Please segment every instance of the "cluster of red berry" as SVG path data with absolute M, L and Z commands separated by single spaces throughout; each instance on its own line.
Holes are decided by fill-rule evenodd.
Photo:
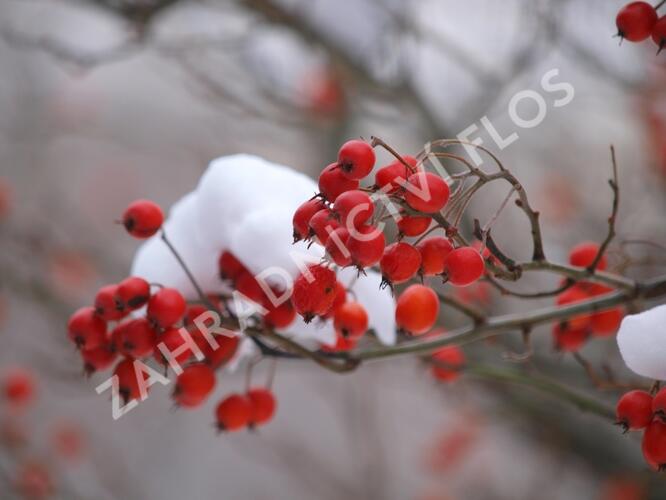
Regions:
M 566 321 L 554 324 L 552 332 L 556 349 L 565 352 L 578 352 L 591 337 L 607 337 L 614 334 L 620 326 L 624 313 L 622 307 L 617 307 L 602 311 L 574 316 Z M 560 305 L 566 305 L 584 301 L 612 292 L 614 288 L 598 283 L 582 281 L 569 286 L 557 296 L 556 303 Z M 596 243 L 584 242 L 575 246 L 570 252 L 569 259 L 570 264 L 577 267 L 587 268 L 593 264 L 600 249 Z M 595 268 L 602 271 L 607 267 L 607 257 L 601 256 Z
M 456 248 L 446 236 L 423 237 L 433 223 L 433 216 L 445 207 L 449 199 L 449 186 L 441 176 L 423 170 L 417 159 L 409 156 L 396 160 L 376 171 L 373 185 L 368 188 L 360 187 L 361 180 L 370 174 L 375 164 L 375 154 L 371 145 L 361 140 L 350 140 L 340 147 L 337 161 L 327 166 L 318 177 L 319 195 L 298 207 L 293 218 L 294 241 L 316 241 L 324 247 L 330 261 L 340 267 L 354 266 L 360 271 L 378 265 L 382 273 L 384 285 L 392 287 L 417 277 L 438 276 L 455 286 L 466 286 L 478 280 L 486 270 L 484 260 L 478 248 L 464 246 Z M 324 316 L 331 310 L 336 296 L 335 273 L 324 265 L 317 265 L 295 281 L 293 300 L 296 309 L 308 322 L 315 316 Z M 439 312 L 439 300 L 432 288 L 414 283 L 401 293 L 398 299 L 395 313 L 397 325 L 406 333 L 417 335 L 426 333 L 433 327 Z M 384 222 L 386 210 L 375 210 L 375 202 L 383 202 L 389 213 L 395 213 L 398 232 L 397 241 L 387 245 L 386 237 L 379 224 Z M 338 308 L 333 315 L 353 315 L 359 324 L 365 315 L 359 305 Z M 343 334 L 337 345 L 348 347 L 344 329 L 335 328 Z M 403 241 L 404 237 L 421 237 L 416 244 Z M 336 319 L 336 324 L 345 322 L 342 318 Z
M 86 375 L 108 369 L 120 358 L 113 369 L 113 375 L 117 377 L 119 394 L 125 402 L 140 399 L 142 388 L 147 390 L 140 377 L 145 381 L 148 377 L 147 372 L 136 369 L 135 360 L 144 360 L 151 357 L 166 370 L 174 360 L 179 365 L 185 365 L 176 378 L 172 398 L 178 407 L 193 408 L 202 405 L 211 394 L 216 384 L 215 371 L 230 361 L 236 352 L 240 341 L 239 335 L 215 335 L 215 343 L 211 343 L 201 323 L 196 320 L 209 311 L 209 307 L 198 303 L 189 304 L 177 289 L 151 285 L 142 278 L 132 276 L 118 283 L 104 286 L 97 292 L 93 306 L 80 308 L 70 318 L 68 325 L 69 338 L 80 351 Z M 218 429 L 223 430 L 234 430 L 242 427 L 259 425 L 271 419 L 275 409 L 275 401 L 272 392 L 265 388 L 251 388 L 246 396 L 235 394 L 221 401 L 216 410 Z M 151 201 L 139 200 L 129 205 L 121 221 L 130 234 L 141 239 L 154 235 L 162 227 L 163 217 L 161 209 Z M 231 253 L 223 252 L 219 260 L 220 274 L 248 297 L 265 304 L 263 291 L 253 276 Z M 282 326 L 293 321 L 295 314 L 290 307 L 278 307 L 269 311 L 264 320 L 272 326 Z M 207 296 L 209 300 L 219 312 L 225 307 L 218 296 Z
M 617 424 L 623 428 L 624 432 L 644 430 L 642 442 L 642 450 L 644 458 L 650 467 L 656 470 L 662 471 L 666 469 L 666 388 L 659 391 L 654 397 L 648 392 L 640 390 L 635 390 L 625 393 L 619 400 L 616 407 Z
M 658 10 L 664 3 L 663 1 L 655 7 L 646 2 L 640 1 L 636 1 L 628 4 L 621 9 L 617 15 L 616 20 L 618 31 L 617 36 L 632 42 L 641 42 L 651 37 L 654 42 L 658 47 L 658 52 L 661 52 L 666 46 L 666 15 L 659 17 Z

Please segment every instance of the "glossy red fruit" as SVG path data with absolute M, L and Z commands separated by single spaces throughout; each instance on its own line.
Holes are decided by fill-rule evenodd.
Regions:
M 658 18 L 657 10 L 649 3 L 642 1 L 636 1 L 628 4 L 619 11 L 616 18 L 616 23 L 618 30 L 618 36 L 633 42 L 641 42 L 649 37 Z
M 186 311 L 187 305 L 185 300 L 178 290 L 171 288 L 162 288 L 149 299 L 147 311 L 147 315 L 148 319 L 162 328 L 168 328 L 179 322 L 183 317 Z
M 185 367 L 182 373 L 178 375 L 172 396 L 173 400 L 178 406 L 192 408 L 199 406 L 204 403 L 215 387 L 216 380 L 214 371 L 209 365 L 201 363 L 196 363 Z
M 449 283 L 455 286 L 466 286 L 473 283 L 483 276 L 485 269 L 485 263 L 479 252 L 475 249 L 471 247 L 460 247 L 450 252 L 445 259 L 444 268 Z
M 124 311 L 136 310 L 144 306 L 148 301 L 150 297 L 150 284 L 145 280 L 138 277 L 129 277 L 119 283 L 115 295 L 116 305 L 117 309 Z
M 372 266 L 380 262 L 384 252 L 385 246 L 385 236 L 377 227 L 368 225 L 359 227 L 351 232 L 348 240 L 347 247 L 351 255 L 352 264 L 360 269 Z
M 652 410 L 655 416 L 661 419 L 666 423 L 666 388 L 662 388 L 654 397 L 652 401 Z
M 84 365 L 84 371 L 87 376 L 89 376 L 96 372 L 103 371 L 111 367 L 117 357 L 117 353 L 112 349 L 110 345 L 103 345 L 105 346 L 98 347 L 94 349 L 81 351 L 81 355 Z
M 384 253 L 380 261 L 380 267 L 382 275 L 382 285 L 388 285 L 399 284 L 407 281 L 416 275 L 421 265 L 421 255 L 415 247 L 407 243 L 401 242 L 397 242 L 388 246 L 384 249 Z
M 658 54 L 666 47 L 666 16 L 662 16 L 655 24 L 652 30 L 651 36 L 658 48 Z
M 6 402 L 12 407 L 18 409 L 23 408 L 34 400 L 36 389 L 36 383 L 32 373 L 24 369 L 17 368 L 10 371 L 4 375 L 2 382 L 2 394 Z
M 342 304 L 346 303 L 347 299 L 347 291 L 344 285 L 340 281 L 336 281 L 335 299 L 331 308 L 326 314 L 321 317 L 324 319 L 328 319 L 332 318 L 334 314 L 337 310 Z
M 244 265 L 229 251 L 223 251 L 218 260 L 218 268 L 221 279 L 226 280 L 235 281 L 239 276 L 247 271 Z
M 336 200 L 338 196 L 344 192 L 351 190 L 358 189 L 360 181 L 347 178 L 336 162 L 327 166 L 321 173 L 319 177 L 318 185 L 320 193 L 324 199 L 332 203 Z
M 335 273 L 327 267 L 322 265 L 313 265 L 308 268 L 309 272 L 302 274 L 295 280 L 292 293 L 292 302 L 297 313 L 303 316 L 304 320 L 307 322 L 311 321 L 315 316 L 321 316 L 326 314 L 331 308 L 335 299 L 337 290 L 336 283 L 337 281 Z
M 433 220 L 429 217 L 421 216 L 410 216 L 402 215 L 397 224 L 399 231 L 402 236 L 413 237 L 419 236 L 429 229 L 429 228 Z
M 231 432 L 243 429 L 249 425 L 252 410 L 252 406 L 248 398 L 239 394 L 232 394 L 220 402 L 216 409 L 216 421 L 217 427 L 220 432 Z
M 629 430 L 638 430 L 643 429 L 649 425 L 652 420 L 653 416 L 652 406 L 653 400 L 652 396 L 647 392 L 639 390 L 634 390 L 624 394 L 619 400 L 616 407 L 616 424 L 622 426 L 625 432 Z
M 138 318 L 127 322 L 122 330 L 120 341 L 120 351 L 125 355 L 137 359 L 143 358 L 153 354 L 157 339 L 157 335 L 155 331 L 148 320 L 144 318 Z
M 451 382 L 455 380 L 459 377 L 461 370 L 465 363 L 465 357 L 463 351 L 457 346 L 447 346 L 438 350 L 432 354 L 432 375 L 438 380 L 446 382 Z
M 322 345 L 320 349 L 324 352 L 347 352 L 352 351 L 356 347 L 357 343 L 357 339 L 351 338 L 345 338 L 340 335 L 337 335 L 335 344 L 331 345 Z
M 350 230 L 361 225 L 366 223 L 374 215 L 374 205 L 369 195 L 363 191 L 357 190 L 352 190 L 341 194 L 334 203 L 333 210 L 336 214 L 342 226 Z
M 604 337 L 612 335 L 617 332 L 623 318 L 623 311 L 621 307 L 612 309 L 592 314 L 591 319 L 591 326 L 592 332 L 595 337 Z
M 250 272 L 244 272 L 236 279 L 235 284 L 236 291 L 240 293 L 253 302 L 260 305 L 264 305 L 268 303 L 268 298 L 264 290 L 258 280 Z
M 315 236 L 320 243 L 325 246 L 332 232 L 341 226 L 340 222 L 334 213 L 328 209 L 323 209 L 316 213 L 310 220 L 309 225 L 311 230 L 310 235 Z
M 276 400 L 271 390 L 267 388 L 253 388 L 248 391 L 247 396 L 251 407 L 250 412 L 249 425 L 253 427 L 265 424 L 270 421 L 274 417 L 277 405 Z
M 313 215 L 326 207 L 323 201 L 319 199 L 312 199 L 303 203 L 295 212 L 293 218 L 293 234 L 294 242 L 310 239 L 310 229 L 309 222 Z
M 418 335 L 428 332 L 434 325 L 437 319 L 439 312 L 439 301 L 437 295 L 433 290 L 423 285 L 416 284 L 410 286 L 402 293 L 398 299 L 396 307 L 395 316 L 396 322 L 399 328 L 411 334 Z
M 344 227 L 339 227 L 332 232 L 325 246 L 326 252 L 332 261 L 339 266 L 346 267 L 352 263 L 351 254 L 348 249 L 349 231 Z
M 140 385 L 138 375 L 142 376 L 144 381 L 148 378 L 148 374 L 144 371 L 140 370 L 135 370 L 133 358 L 125 358 L 117 364 L 114 370 L 114 375 L 118 377 L 118 381 L 119 393 L 125 404 L 132 400 L 139 399 L 141 395 Z
M 553 325 L 552 334 L 554 342 L 554 346 L 557 351 L 564 352 L 577 352 L 582 348 L 590 337 L 590 331 L 586 328 L 580 328 L 576 329 L 566 324 L 558 323 Z
M 574 286 L 558 295 L 556 300 L 556 304 L 562 306 L 588 300 L 590 297 L 581 287 Z M 569 319 L 568 322 L 569 326 L 574 329 L 581 329 L 589 327 L 591 323 L 591 314 L 580 314 Z
M 380 189 L 385 193 L 390 194 L 397 193 L 404 184 L 411 174 L 417 172 L 417 159 L 411 156 L 404 156 L 403 158 L 408 165 L 413 168 L 409 168 L 397 159 L 391 163 L 377 170 L 375 174 L 375 186 Z
M 94 307 L 84 307 L 79 309 L 74 313 L 70 317 L 68 324 L 68 335 L 71 341 L 74 342 L 77 348 L 86 350 L 95 348 L 104 345 L 106 341 L 107 331 L 107 325 L 105 321 L 95 313 Z
M 357 302 L 346 302 L 338 308 L 334 315 L 334 328 L 338 334 L 345 338 L 359 338 L 364 335 L 368 328 L 369 321 L 367 312 L 364 306 Z
M 117 309 L 115 296 L 118 287 L 114 284 L 110 284 L 99 289 L 95 297 L 94 304 L 95 311 L 100 317 L 106 321 L 112 321 L 120 319 L 126 314 L 125 312 Z
M 296 312 L 290 300 L 288 300 L 277 306 L 270 305 L 268 308 L 268 313 L 264 317 L 264 322 L 268 327 L 278 329 L 284 329 L 291 325 L 296 320 Z
M 663 470 L 666 466 L 666 424 L 659 420 L 653 420 L 647 427 L 643 435 L 642 444 L 642 452 L 647 463 L 655 470 Z
M 446 257 L 454 250 L 453 246 L 447 238 L 440 236 L 436 236 L 425 239 L 416 247 L 420 254 L 421 258 L 421 262 L 420 273 L 424 276 L 433 276 L 442 274 L 444 271 Z
M 581 267 L 587 267 L 592 264 L 600 248 L 598 244 L 591 242 L 583 242 L 573 247 L 569 255 L 569 263 L 574 266 Z M 607 267 L 607 260 L 605 254 L 600 260 L 596 268 L 599 270 L 605 270 Z
M 132 236 L 140 239 L 144 239 L 153 236 L 161 227 L 164 220 L 164 216 L 160 207 L 152 201 L 146 200 L 137 200 L 130 204 L 125 211 L 122 218 L 122 222 L 125 228 Z
M 183 321 L 183 325 L 187 328 L 191 328 L 196 326 L 195 321 L 200 317 L 205 314 L 209 311 L 208 307 L 201 304 L 193 304 L 187 306 L 186 312 Z M 203 316 L 202 319 L 206 319 L 206 316 Z
M 435 174 L 428 172 L 418 172 L 409 176 L 405 189 L 404 198 L 408 205 L 415 210 L 426 213 L 434 213 L 439 211 L 447 204 L 449 197 L 449 186 L 442 178 Z
M 215 339 L 218 347 L 214 348 L 201 334 L 195 334 L 194 338 L 201 350 L 205 356 L 205 362 L 210 365 L 213 369 L 217 369 L 223 366 L 231 360 L 237 352 L 240 341 L 240 335 L 229 336 L 227 335 L 216 335 Z
M 153 355 L 154 359 L 160 364 L 167 367 L 170 361 L 164 356 L 159 348 L 161 344 L 171 353 L 179 351 L 182 346 L 186 344 L 186 341 L 178 328 L 169 328 L 159 335 L 156 343 Z M 175 360 L 180 366 L 186 362 L 194 355 L 190 348 L 182 350 L 184 351 L 175 356 Z
M 365 141 L 355 139 L 348 141 L 342 145 L 338 153 L 338 164 L 344 176 L 350 179 L 359 180 L 370 174 L 375 162 L 375 154 L 373 148 Z

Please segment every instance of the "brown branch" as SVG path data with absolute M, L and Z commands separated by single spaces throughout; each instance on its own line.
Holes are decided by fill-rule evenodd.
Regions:
M 616 220 L 619 207 L 619 195 L 618 172 L 617 164 L 614 146 L 610 145 L 613 178 L 608 181 L 613 193 L 612 211 L 608 221 L 608 233 L 605 239 L 600 246 L 593 261 L 588 267 L 589 272 L 593 273 L 597 267 L 612 240 L 616 236 L 615 228 Z
M 441 303 L 447 304 L 451 306 L 466 315 L 473 320 L 474 324 L 481 324 L 485 321 L 485 317 L 482 311 L 471 305 L 466 304 L 452 297 L 447 296 L 440 292 L 437 292 L 437 295 Z

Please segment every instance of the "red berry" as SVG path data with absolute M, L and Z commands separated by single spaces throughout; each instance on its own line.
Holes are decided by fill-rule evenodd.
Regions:
M 214 371 L 209 365 L 201 363 L 196 363 L 185 367 L 183 371 L 176 379 L 176 383 L 172 397 L 178 406 L 192 408 L 201 405 L 207 398 L 214 389 L 216 380 Z
M 21 497 L 27 500 L 46 500 L 54 495 L 55 489 L 49 469 L 42 463 L 30 461 L 21 464 L 16 472 L 16 477 L 14 486 Z
M 310 220 L 309 225 L 311 230 L 310 235 L 316 237 L 322 245 L 326 245 L 331 233 L 336 229 L 340 227 L 340 222 L 332 211 L 328 209 L 323 209 L 316 213 Z
M 327 319 L 332 318 L 334 314 L 337 310 L 342 304 L 346 303 L 347 299 L 347 291 L 344 285 L 340 281 L 336 281 L 335 300 L 334 298 L 333 304 L 329 312 L 322 316 L 322 318 Z
M 359 185 L 359 181 L 350 179 L 344 175 L 342 170 L 336 162 L 327 166 L 320 174 L 318 184 L 319 190 L 324 199 L 330 202 L 334 202 L 338 196 L 344 192 L 351 190 L 358 189 Z
M 292 302 L 296 311 L 303 316 L 304 320 L 308 322 L 312 320 L 314 316 L 321 316 L 327 313 L 331 308 L 335 299 L 337 290 L 335 273 L 330 269 L 322 265 L 314 265 L 309 267 L 309 273 L 302 274 L 294 281 L 292 296 Z
M 653 420 L 647 427 L 643 435 L 642 446 L 642 452 L 647 463 L 655 470 L 663 470 L 666 465 L 666 424 L 659 420 Z
M 148 377 L 148 375 L 145 371 L 135 370 L 133 358 L 125 358 L 117 364 L 114 370 L 114 375 L 118 377 L 118 381 L 119 393 L 126 405 L 131 400 L 139 399 L 141 395 L 140 387 L 137 372 L 140 373 L 145 381 Z
M 160 207 L 152 201 L 146 200 L 137 200 L 129 205 L 123 215 L 122 222 L 127 231 L 133 236 L 140 239 L 144 239 L 153 236 L 161 227 L 164 220 L 164 216 Z
M 385 248 L 385 236 L 379 229 L 374 226 L 367 225 L 359 227 L 350 233 L 347 245 L 353 264 L 360 269 L 372 266 L 380 262 Z
M 264 323 L 271 328 L 282 329 L 286 328 L 292 324 L 296 317 L 296 312 L 290 300 L 288 300 L 277 306 L 269 305 L 268 312 L 264 317 Z
M 591 242 L 583 242 L 573 247 L 569 255 L 569 261 L 571 265 L 579 267 L 587 267 L 592 264 L 600 248 L 598 244 Z M 607 266 L 607 260 L 604 254 L 600 260 L 596 268 L 599 270 L 605 270 Z
M 346 302 L 338 308 L 334 315 L 334 326 L 337 333 L 343 337 L 348 338 L 359 338 L 368 330 L 368 315 L 363 305 L 357 302 Z
M 375 186 L 384 192 L 392 194 L 398 191 L 404 184 L 411 174 L 417 171 L 417 159 L 411 156 L 403 156 L 404 161 L 413 168 L 410 169 L 397 159 L 391 163 L 377 170 L 375 174 Z
M 447 204 L 449 197 L 449 186 L 442 178 L 435 174 L 421 171 L 411 175 L 408 180 L 405 186 L 406 191 L 404 197 L 409 206 L 415 210 L 426 213 L 434 213 L 439 211 Z
M 380 266 L 383 280 L 382 285 L 386 284 L 391 285 L 405 282 L 412 278 L 418 271 L 421 265 L 421 255 L 415 247 L 407 243 L 401 242 L 397 242 L 386 247 L 380 262 Z
M 432 220 L 430 217 L 420 216 L 410 216 L 402 215 L 400 219 L 397 223 L 397 225 L 401 235 L 411 237 L 419 236 L 426 231 L 430 227 Z
M 433 360 L 432 372 L 433 376 L 440 381 L 449 382 L 456 380 L 459 376 L 461 369 L 465 362 L 465 357 L 463 351 L 457 346 L 447 346 L 438 350 L 432 354 L 432 362 Z
M 346 267 L 352 263 L 351 255 L 348 248 L 349 232 L 345 227 L 339 227 L 332 232 L 326 243 L 325 248 L 327 253 L 333 262 L 339 266 Z
M 293 234 L 294 242 L 302 240 L 306 240 L 310 238 L 310 229 L 309 222 L 313 215 L 326 207 L 323 201 L 319 199 L 313 199 L 308 201 L 307 201 L 298 207 L 293 216 Z
M 471 247 L 461 247 L 451 251 L 445 259 L 444 268 L 449 283 L 455 286 L 466 286 L 471 284 L 478 280 L 483 274 L 485 270 L 485 263 L 480 253 L 475 249 Z
M 367 222 L 374 215 L 374 205 L 369 195 L 363 191 L 357 190 L 352 190 L 341 194 L 335 201 L 333 209 L 337 215 L 342 225 L 348 229 L 359 226 Z
M 344 176 L 349 179 L 358 180 L 362 179 L 371 172 L 375 162 L 375 154 L 373 149 L 367 142 L 360 140 L 350 140 L 343 144 L 338 153 L 338 165 Z
M 276 401 L 272 392 L 266 388 L 253 388 L 248 391 L 247 396 L 251 406 L 250 411 L 249 425 L 253 427 L 267 423 L 273 418 L 276 408 Z
M 120 351 L 128 357 L 137 358 L 142 358 L 153 354 L 156 343 L 157 335 L 155 331 L 151 326 L 148 320 L 144 318 L 137 318 L 126 323 L 121 330 L 121 335 L 119 339 L 120 343 Z
M 201 333 L 195 334 L 195 341 L 205 356 L 205 361 L 214 369 L 221 367 L 230 361 L 236 353 L 240 342 L 240 335 L 231 336 L 227 335 L 220 335 L 214 336 L 218 347 L 214 349 Z
M 236 290 L 248 299 L 257 304 L 262 305 L 266 304 L 268 302 L 268 298 L 257 278 L 248 272 L 244 272 L 236 279 L 235 284 Z
M 247 271 L 244 265 L 229 251 L 223 251 L 220 256 L 218 262 L 218 267 L 221 279 L 226 280 L 235 281 L 239 276 Z
M 652 409 L 653 399 L 649 393 L 639 390 L 634 390 L 624 394 L 618 401 L 616 408 L 617 425 L 621 425 L 625 431 L 643 429 L 649 425 L 653 417 L 653 413 Z
M 336 343 L 332 345 L 322 345 L 321 350 L 325 352 L 347 352 L 352 350 L 356 347 L 357 343 L 357 339 L 351 338 L 345 338 L 340 335 L 336 335 Z
M 84 371 L 87 376 L 89 376 L 97 372 L 105 370 L 111 367 L 117 356 L 117 353 L 112 349 L 110 345 L 103 345 L 105 346 L 98 347 L 94 349 L 81 351 L 81 355 L 84 365 Z
M 423 334 L 430 330 L 434 325 L 437 319 L 439 312 L 439 301 L 435 292 L 431 289 L 423 285 L 416 284 L 410 286 L 402 293 L 398 299 L 395 314 L 396 322 L 400 329 L 415 335 Z
M 6 374 L 2 383 L 2 391 L 4 398 L 8 404 L 15 408 L 22 408 L 29 404 L 34 398 L 36 390 L 36 384 L 32 373 L 23 369 L 14 369 Z
M 183 319 L 183 325 L 188 328 L 196 327 L 195 320 L 200 316 L 208 312 L 209 311 L 208 307 L 200 304 L 192 304 L 187 307 L 185 315 Z
M 576 352 L 580 350 L 589 338 L 590 334 L 588 328 L 580 328 L 576 329 L 565 323 L 558 323 L 553 325 L 552 333 L 554 342 L 555 349 L 561 352 Z
M 421 261 L 420 273 L 425 276 L 433 276 L 442 274 L 444 271 L 446 258 L 453 250 L 453 246 L 447 238 L 440 236 L 435 236 L 424 240 L 416 247 L 420 253 Z
M 652 410 L 655 416 L 662 419 L 662 421 L 666 421 L 666 388 L 662 388 L 654 397 L 652 401 Z
M 186 341 L 178 328 L 171 328 L 164 331 L 158 338 L 155 347 L 153 355 L 156 361 L 162 365 L 166 366 L 169 364 L 169 360 L 164 356 L 159 348 L 160 345 L 164 345 L 167 350 L 172 353 L 180 349 L 186 342 Z M 175 360 L 178 364 L 182 364 L 189 360 L 193 354 L 191 350 L 188 349 L 175 356 Z
M 187 305 L 185 300 L 178 290 L 171 288 L 162 288 L 149 299 L 147 310 L 147 317 L 154 323 L 163 328 L 168 328 L 179 322 L 183 317 L 185 313 Z
M 582 288 L 575 286 L 563 292 L 557 297 L 556 302 L 558 306 L 566 305 L 588 300 L 590 297 Z M 587 328 L 591 322 L 591 318 L 590 314 L 582 314 L 573 317 L 568 320 L 569 326 L 574 329 L 580 329 Z
M 637 1 L 628 4 L 619 11 L 616 18 L 616 23 L 618 30 L 618 36 L 633 42 L 641 42 L 649 37 L 658 18 L 657 10 L 647 2 Z
M 117 291 L 118 286 L 114 284 L 110 284 L 100 288 L 95 297 L 94 303 L 95 311 L 100 317 L 106 321 L 112 321 L 120 319 L 125 316 L 125 312 L 117 308 L 115 296 Z
M 655 43 L 658 47 L 658 54 L 666 47 L 666 16 L 662 16 L 655 24 L 652 31 L 652 38 Z
M 614 334 L 619 329 L 623 316 L 623 311 L 621 307 L 612 309 L 592 314 L 591 319 L 591 327 L 594 337 L 605 337 Z
M 247 397 L 237 394 L 232 394 L 220 402 L 216 409 L 216 415 L 217 427 L 219 431 L 231 432 L 245 428 L 250 422 L 252 407 L 250 401 Z
M 94 307 L 84 307 L 79 309 L 70 317 L 68 325 L 68 333 L 70 340 L 72 340 L 78 348 L 86 350 L 95 348 L 105 344 L 107 335 L 107 326 L 105 321 L 95 313 Z
M 129 277 L 119 283 L 117 288 L 115 297 L 116 303 L 116 307 L 120 310 L 126 311 L 139 309 L 147 303 L 150 297 L 150 284 L 145 280 L 138 277 Z

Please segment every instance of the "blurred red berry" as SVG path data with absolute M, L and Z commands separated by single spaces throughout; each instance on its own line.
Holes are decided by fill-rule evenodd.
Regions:
M 216 380 L 214 371 L 209 365 L 201 363 L 196 363 L 185 367 L 182 373 L 178 375 L 172 397 L 178 406 L 191 408 L 199 406 L 205 401 L 214 389 Z
M 420 273 L 424 276 L 433 276 L 443 274 L 445 267 L 445 261 L 447 257 L 453 250 L 453 246 L 447 238 L 440 236 L 436 236 L 425 239 L 416 246 L 421 256 L 421 262 Z
M 648 426 L 652 420 L 653 416 L 652 406 L 653 402 L 652 396 L 647 392 L 639 390 L 634 390 L 624 394 L 619 400 L 616 407 L 616 424 L 622 426 L 625 432 L 629 430 L 641 430 Z
M 250 400 L 246 397 L 239 394 L 232 394 L 220 402 L 216 409 L 216 420 L 218 431 L 231 432 L 245 428 L 249 425 L 252 411 L 252 406 Z
M 400 296 L 397 302 L 395 314 L 396 322 L 399 328 L 409 333 L 416 335 L 424 334 L 433 327 L 437 319 L 439 312 L 439 301 L 435 292 L 431 289 L 423 285 L 415 284 L 407 288 Z
M 581 267 L 587 267 L 592 264 L 600 248 L 598 244 L 591 242 L 583 242 L 573 247 L 569 255 L 569 263 L 574 266 Z M 596 269 L 601 270 L 605 270 L 607 267 L 607 260 L 605 255 L 602 256 L 597 265 Z
M 68 334 L 71 341 L 80 349 L 88 350 L 102 346 L 106 343 L 107 331 L 107 325 L 105 321 L 96 314 L 94 307 L 84 307 L 79 309 L 71 315 L 68 324 Z
M 276 400 L 271 390 L 267 388 L 251 388 L 246 395 L 250 403 L 250 412 L 249 425 L 253 427 L 265 424 L 273 419 L 276 409 Z
M 122 222 L 126 230 L 135 238 L 144 239 L 153 236 L 161 227 L 164 220 L 164 216 L 160 207 L 152 201 L 146 200 L 138 200 L 131 203 L 125 211 L 122 218 Z
M 179 291 L 173 288 L 162 288 L 151 297 L 148 302 L 147 312 L 147 316 L 150 321 L 162 328 L 168 328 L 179 322 L 183 317 L 185 313 L 187 305 L 185 300 Z
M 399 284 L 407 281 L 416 275 L 421 266 L 421 254 L 415 247 L 407 243 L 402 242 L 398 242 L 387 246 L 380 261 L 380 267 L 382 275 L 382 285 L 387 285 Z
M 461 369 L 465 362 L 465 357 L 463 351 L 457 346 L 446 346 L 433 353 L 431 358 L 433 362 L 432 369 L 433 376 L 438 380 L 446 382 L 451 382 L 459 377 Z
M 461 247 L 451 251 L 445 258 L 444 269 L 448 282 L 455 286 L 467 286 L 473 283 L 483 276 L 485 269 L 485 263 L 479 252 L 475 249 L 471 247 Z

